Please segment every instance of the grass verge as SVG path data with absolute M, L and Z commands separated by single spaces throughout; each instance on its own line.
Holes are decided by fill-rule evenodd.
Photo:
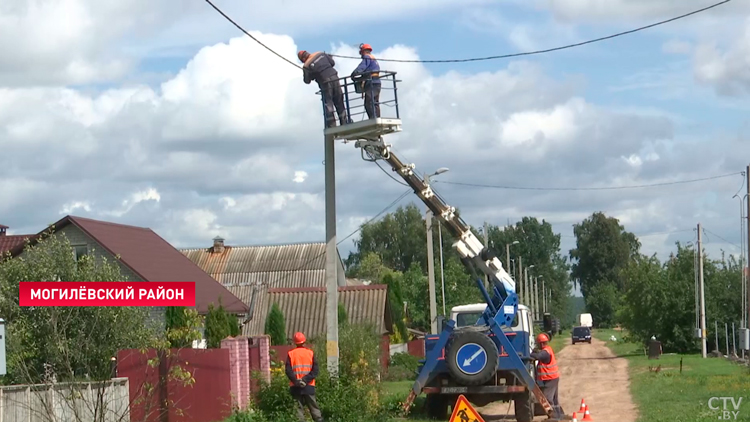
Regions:
M 626 358 L 629 362 L 630 390 L 639 412 L 638 422 L 705 422 L 718 420 L 750 421 L 750 403 L 746 394 L 750 389 L 750 369 L 721 358 L 703 358 L 699 355 L 664 354 L 657 360 L 649 360 L 644 354 L 642 345 L 623 341 L 621 332 L 613 330 L 596 329 L 594 336 L 605 342 L 616 355 Z M 734 397 L 736 401 L 745 396 L 737 411 L 733 409 L 731 401 L 727 401 L 728 409 L 738 412 L 734 414 L 724 414 L 721 409 L 710 409 L 708 401 L 713 397 Z M 713 407 L 721 407 L 723 402 L 714 400 Z M 618 341 L 609 341 L 613 334 Z M 654 371 L 659 366 L 659 372 Z

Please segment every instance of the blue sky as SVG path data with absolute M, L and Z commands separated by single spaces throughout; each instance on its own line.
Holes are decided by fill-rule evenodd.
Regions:
M 155 4 L 146 0 L 105 3 L 90 0 L 50 1 L 33 10 L 28 0 L 7 11 L 15 19 L 0 27 L 0 148 L 16 158 L 0 171 L 0 223 L 11 226 L 11 233 L 35 232 L 66 213 L 150 227 L 177 247 L 208 246 L 215 235 L 225 236 L 228 244 L 271 244 L 324 239 L 322 150 L 318 142 L 322 123 L 314 87 L 303 85 L 299 71 L 254 44 L 204 2 L 181 0 Z M 747 97 L 750 92 L 750 24 L 747 5 L 737 0 L 710 12 L 616 39 L 547 54 L 479 62 L 414 65 L 380 63 L 402 75 L 404 132 L 392 137 L 397 149 L 427 172 L 446 165 L 452 171 L 439 177 L 446 181 L 523 186 L 577 187 L 660 183 L 743 171 L 749 159 Z M 574 43 L 653 23 L 710 4 L 661 0 L 435 0 L 385 1 L 365 7 L 340 0 L 245 3 L 216 0 L 218 7 L 292 61 L 298 48 L 354 55 L 359 42 L 371 43 L 376 57 L 443 59 L 507 54 Z M 627 229 L 642 236 L 643 252 L 667 257 L 677 241 L 692 241 L 697 222 L 731 242 L 740 244 L 738 201 L 731 196 L 743 185 L 740 175 L 699 183 L 633 190 L 578 192 L 498 190 L 435 184 L 445 198 L 462 210 L 468 223 L 480 226 L 484 220 L 500 225 L 530 214 L 553 222 L 563 237 L 562 254 L 573 247 L 571 224 L 598 210 L 622 219 Z M 378 212 L 403 190 L 347 146 L 337 147 L 338 230 L 341 238 Z M 740 250 L 712 235 L 708 249 L 711 256 Z M 357 61 L 338 60 L 340 74 L 348 74 Z M 53 162 L 57 164 L 41 171 L 23 163 Z M 344 257 L 352 246 L 348 241 L 340 246 Z M 40 37 L 40 26 L 57 37 Z

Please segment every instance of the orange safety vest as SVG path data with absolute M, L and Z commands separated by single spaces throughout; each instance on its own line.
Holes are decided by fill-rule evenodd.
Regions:
M 543 381 L 547 381 L 559 378 L 559 372 L 554 353 L 551 347 L 548 344 L 541 349 L 548 352 L 551 358 L 549 364 L 544 364 L 541 362 L 538 363 L 537 368 L 537 374 L 539 379 Z
M 312 371 L 314 353 L 312 350 L 302 347 L 298 347 L 289 351 L 288 355 L 292 369 L 297 379 L 299 380 Z M 315 386 L 315 381 L 314 379 L 307 385 Z M 290 386 L 294 386 L 294 383 L 290 381 Z

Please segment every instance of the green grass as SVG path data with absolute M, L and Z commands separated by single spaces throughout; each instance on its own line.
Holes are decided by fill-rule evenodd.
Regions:
M 607 346 L 616 354 L 626 358 L 629 363 L 630 388 L 633 399 L 639 410 L 639 422 L 701 422 L 716 421 L 720 416 L 720 410 L 711 410 L 708 405 L 708 400 L 712 397 L 744 397 L 736 419 L 731 415 L 729 420 L 740 421 L 750 421 L 750 405 L 747 393 L 750 389 L 750 369 L 721 358 L 710 358 L 704 359 L 699 355 L 688 355 L 666 354 L 657 360 L 650 360 L 645 356 L 641 345 L 622 341 L 622 333 L 612 330 L 596 329 L 593 334 L 599 339 L 607 342 Z M 658 373 L 648 370 L 660 365 L 662 369 Z M 613 342 L 609 341 L 610 335 L 615 335 L 619 341 Z

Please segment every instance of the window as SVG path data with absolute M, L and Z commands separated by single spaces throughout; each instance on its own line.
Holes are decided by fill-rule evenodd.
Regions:
M 88 246 L 86 245 L 72 245 L 74 258 L 77 262 L 82 256 L 88 255 Z
M 457 319 L 456 323 L 456 327 L 460 327 L 469 326 L 475 325 L 480 317 L 482 316 L 482 312 L 468 312 L 466 313 L 461 313 L 457 314 L 456 319 Z

